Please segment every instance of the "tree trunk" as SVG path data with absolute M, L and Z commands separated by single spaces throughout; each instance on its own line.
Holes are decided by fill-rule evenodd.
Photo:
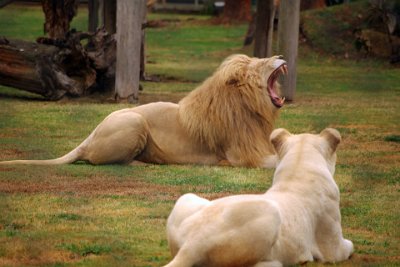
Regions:
M 289 0 L 281 0 L 280 5 L 279 13 L 278 36 L 278 52 L 283 55 L 288 65 L 288 75 L 284 77 L 282 86 L 283 96 L 289 101 L 295 100 L 294 98 L 296 87 L 296 83 L 297 75 L 296 70 L 298 47 L 299 30 L 300 12 L 300 0 L 293 1 Z
M 44 62 L 46 61 L 46 57 L 43 55 L 50 55 L 50 57 L 55 54 L 57 48 L 50 46 L 41 45 L 34 43 L 22 41 L 17 41 L 2 39 L 0 46 L 0 84 L 9 86 L 50 97 L 58 94 L 46 90 L 42 85 L 40 75 L 38 69 L 43 69 Z
M 237 22 L 250 21 L 251 17 L 251 0 L 225 0 L 225 4 L 223 14 L 222 13 L 222 18 L 223 22 Z
M 48 99 L 55 100 L 59 99 L 65 95 L 74 96 L 80 96 L 88 94 L 95 90 L 105 90 L 109 89 L 113 82 L 105 83 L 115 77 L 115 39 L 103 30 L 99 30 L 93 37 L 88 34 L 69 32 L 67 33 L 68 39 L 58 40 L 46 38 L 39 38 L 37 43 L 28 42 L 19 40 L 13 40 L 9 41 L 3 38 L 0 42 L 0 84 L 42 95 Z M 81 45 L 80 40 L 90 37 L 89 41 L 89 45 L 86 49 Z
M 88 15 L 89 19 L 88 26 L 88 31 L 91 32 L 95 32 L 99 24 L 99 0 L 89 0 L 88 3 Z
M 257 14 L 255 13 L 252 17 L 251 21 L 249 23 L 247 31 L 245 37 L 243 45 L 246 46 L 251 45 L 252 41 L 253 43 L 256 27 Z
M 69 29 L 71 20 L 77 13 L 78 5 L 80 0 L 65 0 L 61 1 L 53 0 L 41 0 L 43 9 L 45 16 L 44 32 L 48 34 L 50 38 L 64 38 L 65 34 Z
M 270 57 L 272 54 L 272 48 L 273 26 L 275 13 L 274 0 L 258 0 L 257 3 L 256 27 L 255 31 L 255 35 L 254 56 L 261 58 Z
M 138 98 L 140 71 L 141 46 L 142 32 L 142 25 L 145 19 L 146 5 L 145 0 L 138 0 L 134 1 L 128 0 L 117 0 L 117 56 L 115 94 L 116 99 L 126 99 L 130 102 L 137 102 Z
M 103 0 L 103 20 L 106 31 L 112 34 L 116 33 L 117 17 L 117 0 Z M 136 3 L 137 0 L 135 0 Z

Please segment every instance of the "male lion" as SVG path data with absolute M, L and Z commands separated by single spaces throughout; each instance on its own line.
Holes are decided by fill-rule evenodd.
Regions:
M 278 129 L 272 132 L 271 141 L 278 153 L 278 164 L 274 175 L 272 187 L 263 195 L 237 195 L 209 201 L 192 194 L 185 194 L 177 202 L 168 219 L 167 230 L 169 246 L 174 258 L 166 267 L 215 266 L 221 267 L 234 266 L 254 266 L 259 267 L 291 265 L 317 260 L 323 262 L 338 262 L 348 259 L 353 251 L 353 242 L 342 237 L 341 218 L 339 204 L 339 190 L 333 178 L 336 159 L 336 148 L 341 139 L 339 132 L 329 128 L 324 130 L 318 135 L 307 134 L 293 135 L 284 129 Z
M 48 165 L 72 163 L 79 160 L 86 161 L 93 164 L 130 163 L 137 161 L 149 163 L 200 164 L 224 164 L 236 166 L 261 167 L 274 167 L 276 159 L 271 145 L 267 140 L 272 130 L 278 109 L 283 105 L 284 99 L 278 96 L 277 80 L 279 75 L 287 72 L 286 62 L 279 56 L 264 59 L 252 58 L 245 55 L 232 55 L 222 63 L 212 76 L 177 104 L 164 102 L 158 102 L 121 110 L 112 113 L 101 122 L 85 141 L 73 150 L 60 158 L 48 160 L 18 160 L 2 162 L 0 164 L 29 164 Z

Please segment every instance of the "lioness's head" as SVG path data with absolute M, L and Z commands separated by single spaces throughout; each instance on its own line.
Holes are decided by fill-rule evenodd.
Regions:
M 320 164 L 321 160 L 325 162 L 327 167 L 333 176 L 334 175 L 336 159 L 336 150 L 338 145 L 341 141 L 341 135 L 336 129 L 330 128 L 325 129 L 319 134 L 300 134 L 296 135 L 292 134 L 285 129 L 280 128 L 273 131 L 270 136 L 270 140 L 276 150 L 278 157 L 278 162 L 282 162 L 285 158 L 293 164 L 307 165 L 304 163 L 316 165 Z M 292 169 L 296 166 L 290 166 Z
M 259 90 L 269 96 L 272 104 L 277 108 L 283 107 L 284 99 L 280 95 L 279 85 L 277 81 L 280 74 L 287 74 L 287 66 L 282 56 L 275 56 L 268 58 L 251 58 L 245 55 L 237 54 L 238 55 L 233 55 L 224 60 L 213 76 L 222 77 L 227 86 L 239 88 L 240 87 L 242 91 L 249 90 Z

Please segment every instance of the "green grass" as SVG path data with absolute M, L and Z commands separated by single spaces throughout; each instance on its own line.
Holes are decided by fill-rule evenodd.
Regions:
M 176 199 L 183 193 L 194 192 L 211 199 L 232 194 L 264 192 L 271 184 L 272 170 L 198 166 L 121 166 L 117 165 L 95 166 L 80 163 L 71 165 L 46 167 L 30 166 L 0 167 L 0 266 L 159 266 L 168 262 L 170 258 L 165 232 L 166 219 Z M 356 251 L 352 259 L 337 266 L 395 266 L 400 264 L 400 235 L 398 224 L 400 220 L 400 140 L 400 70 L 380 61 L 367 60 L 360 62 L 347 61 L 316 53 L 306 47 L 300 47 L 296 100 L 282 108 L 276 127 L 284 127 L 295 133 L 306 132 L 318 132 L 327 126 L 337 128 L 342 134 L 343 142 L 339 147 L 336 177 L 341 193 L 342 222 L 344 235 L 354 242 Z M 245 25 L 227 26 L 211 25 L 205 16 L 159 14 L 151 14 L 150 19 L 170 20 L 164 28 L 147 29 L 147 74 L 172 78 L 166 82 L 146 82 L 139 101 L 177 100 L 191 90 L 210 74 L 224 57 L 232 53 L 250 53 L 241 47 L 242 37 L 247 29 Z M 121 104 L 99 103 L 92 99 L 46 102 L 40 97 L 0 85 L 0 159 L 27 158 L 43 159 L 59 156 L 69 151 L 81 142 L 108 113 L 131 105 Z M 0 10 L 0 35 L 31 40 L 42 34 L 43 16 L 39 7 L 12 5 Z M 85 9 L 80 9 L 79 16 L 72 24 L 79 29 L 86 29 Z
M 356 53 L 355 42 L 355 38 L 354 29 L 366 29 L 366 19 L 369 6 L 368 1 L 363 0 L 359 1 L 354 1 L 350 4 L 333 6 L 328 9 L 320 9 L 308 10 L 302 13 L 301 17 L 303 33 L 311 45 L 319 50 L 331 53 L 339 56 L 343 56 L 347 53 L 349 55 L 353 55 Z M 323 36 L 329 36 L 329 38 L 320 38 Z
M 37 37 L 44 36 L 44 14 L 40 5 L 25 5 L 23 6 L 15 4 L 11 4 L 0 10 L 1 16 L 0 36 L 5 36 L 8 38 L 21 38 L 32 41 L 36 40 Z M 74 28 L 80 31 L 86 31 L 88 27 L 87 20 L 87 9 L 81 7 L 77 15 L 72 21 L 71 28 Z

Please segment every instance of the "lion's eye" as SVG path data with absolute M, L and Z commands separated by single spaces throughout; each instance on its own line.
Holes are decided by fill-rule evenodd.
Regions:
M 235 79 L 231 79 L 227 81 L 227 85 L 232 85 L 236 86 L 239 82 L 239 80 Z

